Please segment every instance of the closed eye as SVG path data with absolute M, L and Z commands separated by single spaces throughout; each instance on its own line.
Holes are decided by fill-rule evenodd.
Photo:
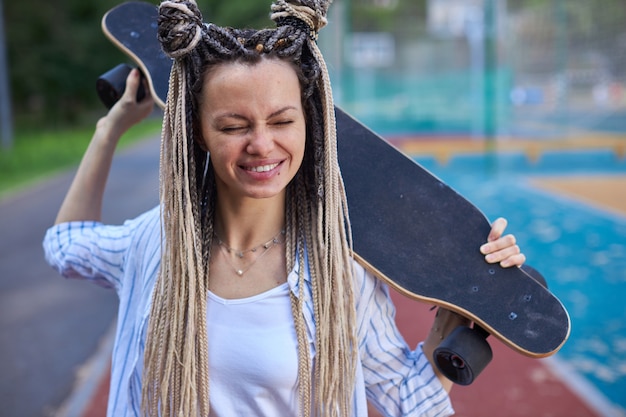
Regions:
M 241 132 L 247 130 L 247 126 L 224 126 L 226 127 L 222 127 L 220 130 L 225 133 L 236 133 Z

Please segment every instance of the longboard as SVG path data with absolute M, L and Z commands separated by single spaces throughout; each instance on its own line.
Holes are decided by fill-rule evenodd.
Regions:
M 480 210 L 450 187 L 341 109 L 336 108 L 339 162 L 346 188 L 352 232 L 355 258 L 361 265 L 401 293 L 413 299 L 449 309 L 471 320 L 473 328 L 459 329 L 434 352 L 437 365 L 453 382 L 465 385 L 470 384 L 491 359 L 491 350 L 485 340 L 488 335 L 492 335 L 514 350 L 527 356 L 538 358 L 553 355 L 563 346 L 570 334 L 570 319 L 567 311 L 557 297 L 548 290 L 542 276 L 530 267 L 506 268 L 486 263 L 479 250 L 490 230 L 490 222 Z M 163 109 L 166 101 L 171 60 L 164 55 L 157 40 L 156 29 L 157 10 L 154 5 L 142 2 L 126 2 L 112 9 L 103 16 L 102 28 L 106 36 L 120 49 L 132 59 L 146 77 L 155 102 Z

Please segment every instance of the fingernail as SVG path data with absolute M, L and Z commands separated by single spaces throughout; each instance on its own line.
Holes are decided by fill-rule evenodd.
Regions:
M 481 253 L 486 254 L 490 252 L 490 248 L 488 244 L 485 244 L 480 247 L 480 249 Z
M 485 256 L 485 260 L 488 262 L 493 262 L 495 260 L 495 256 L 493 254 L 489 254 Z

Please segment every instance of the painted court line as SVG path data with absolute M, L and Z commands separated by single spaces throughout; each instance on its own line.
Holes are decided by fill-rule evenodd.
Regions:
M 626 411 L 615 406 L 594 386 L 572 369 L 570 365 L 554 356 L 542 360 L 542 363 L 565 385 L 590 407 L 601 416 L 608 417 L 626 417 Z

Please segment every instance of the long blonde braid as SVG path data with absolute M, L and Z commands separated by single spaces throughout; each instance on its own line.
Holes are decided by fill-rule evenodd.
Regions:
M 262 54 L 293 62 L 301 81 L 307 118 L 307 149 L 303 166 L 289 186 L 286 210 L 286 255 L 287 273 L 299 262 L 299 295 L 291 294 L 292 310 L 298 341 L 298 379 L 301 415 L 346 416 L 351 414 L 357 350 L 350 236 L 346 199 L 337 160 L 335 123 L 331 87 L 323 58 L 315 42 L 318 30 L 325 25 L 328 1 L 278 1 L 271 6 L 278 28 L 258 31 L 238 30 L 202 24 L 201 14 L 193 0 L 164 1 L 160 7 L 159 36 L 165 52 L 175 59 L 171 75 L 162 136 L 161 177 L 161 194 L 164 241 L 160 273 L 154 291 L 144 363 L 142 411 L 147 416 L 206 416 L 209 412 L 209 379 L 206 316 L 206 297 L 210 273 L 208 269 L 213 225 L 212 211 L 214 182 L 206 154 L 197 143 L 197 100 L 204 76 L 212 65 L 240 59 L 257 63 Z M 305 289 L 305 248 L 307 248 L 316 326 L 315 344 L 316 354 L 314 373 L 304 315 Z
M 209 412 L 208 387 L 208 359 L 206 335 L 206 296 L 208 285 L 208 263 L 204 261 L 199 208 L 195 174 L 196 168 L 187 122 L 186 72 L 184 60 L 176 60 L 172 69 L 162 132 L 160 183 L 160 198 L 162 205 L 162 228 L 164 235 L 161 257 L 161 270 L 154 290 L 144 362 L 143 413 L 148 416 L 206 416 Z M 194 14 L 185 4 L 175 4 L 176 8 L 193 20 Z M 196 43 L 201 39 L 196 25 L 191 25 L 192 40 Z M 185 47 L 191 50 L 195 46 L 188 41 Z M 180 32 L 188 32 L 183 27 Z

